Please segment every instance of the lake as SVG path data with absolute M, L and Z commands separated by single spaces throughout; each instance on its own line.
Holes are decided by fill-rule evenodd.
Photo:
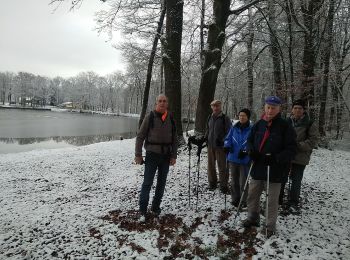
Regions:
M 0 153 L 13 153 L 33 150 L 36 149 L 47 149 L 86 145 L 99 142 L 114 140 L 119 140 L 121 137 L 126 138 L 132 138 L 136 136 L 138 125 L 138 118 L 129 117 L 85 114 L 81 113 L 59 112 L 31 110 L 9 109 L 0 109 Z

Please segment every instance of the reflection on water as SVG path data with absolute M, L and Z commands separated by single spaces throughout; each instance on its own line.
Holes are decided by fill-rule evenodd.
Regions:
M 138 119 L 134 118 L 73 113 L 63 112 L 41 111 L 4 110 L 0 109 L 0 154 L 7 153 L 14 153 L 39 149 L 48 149 L 87 145 L 98 142 L 103 142 L 120 139 L 121 137 L 126 138 L 132 138 L 136 136 L 136 132 L 138 128 Z
M 101 135 L 81 136 L 62 136 L 56 137 L 34 138 L 0 138 L 0 144 L 3 143 L 7 145 L 0 145 L 0 154 L 10 153 L 14 153 L 39 149 L 48 149 L 61 148 L 73 146 L 82 146 L 100 142 L 104 142 L 108 141 L 132 138 L 136 136 L 136 132 L 126 132 L 128 133 L 114 134 Z
M 136 136 L 136 133 L 130 132 L 126 133 L 119 134 L 113 135 L 114 134 L 103 135 L 81 136 L 62 136 L 58 137 L 40 138 L 0 138 L 0 142 L 8 144 L 14 144 L 25 145 L 43 142 L 51 140 L 53 140 L 58 143 L 61 142 L 65 142 L 72 145 L 77 146 L 89 145 L 89 144 L 108 141 L 124 139 L 132 138 Z

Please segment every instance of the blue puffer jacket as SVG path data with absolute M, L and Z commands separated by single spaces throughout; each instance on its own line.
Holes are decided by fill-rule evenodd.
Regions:
M 228 134 L 225 139 L 224 143 L 224 147 L 226 147 L 230 148 L 230 151 L 227 157 L 227 160 L 238 164 L 242 164 L 247 165 L 250 161 L 250 160 L 249 156 L 246 156 L 242 159 L 238 159 L 238 154 L 240 150 L 247 150 L 247 139 L 250 133 L 251 129 L 251 126 L 248 122 L 248 126 L 242 128 L 240 122 L 237 122 L 236 124 L 232 126 Z

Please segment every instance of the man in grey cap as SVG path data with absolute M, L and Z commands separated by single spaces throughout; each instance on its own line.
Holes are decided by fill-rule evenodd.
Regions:
M 270 96 L 265 99 L 264 112 L 260 120 L 255 123 L 248 138 L 247 143 L 248 152 L 254 164 L 251 171 L 251 181 L 249 185 L 248 197 L 247 201 L 248 207 L 248 218 L 243 222 L 243 226 L 247 228 L 254 226 L 260 226 L 260 198 L 263 190 L 268 188 L 268 199 L 267 217 L 265 225 L 265 230 L 268 237 L 274 234 L 276 229 L 276 224 L 278 213 L 278 203 L 281 185 L 285 173 L 296 152 L 296 135 L 294 129 L 286 120 L 282 119 L 280 114 L 281 104 L 281 100 L 275 96 Z M 269 171 L 269 182 L 267 182 L 267 177 Z
M 205 136 L 207 138 L 208 150 L 208 172 L 209 190 L 215 190 L 217 186 L 216 161 L 218 165 L 220 189 L 223 193 L 228 193 L 228 170 L 226 164 L 226 154 L 224 150 L 224 140 L 228 132 L 231 127 L 231 122 L 229 117 L 225 115 L 222 111 L 222 103 L 218 100 L 211 101 L 211 105 L 212 113 L 208 119 L 207 128 Z

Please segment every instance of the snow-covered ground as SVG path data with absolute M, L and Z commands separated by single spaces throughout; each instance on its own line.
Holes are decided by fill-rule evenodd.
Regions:
M 251 256 L 255 259 L 350 259 L 350 195 L 349 191 L 350 169 L 350 152 L 315 149 L 310 166 L 306 168 L 303 189 L 303 207 L 301 215 L 289 215 L 278 219 L 278 234 L 267 240 L 255 230 L 245 231 L 233 222 L 235 212 L 230 205 L 230 198 L 227 196 L 227 211 L 225 211 L 225 199 L 218 191 L 212 192 L 206 190 L 206 155 L 204 150 L 200 169 L 198 211 L 196 211 L 196 194 L 195 190 L 197 175 L 195 166 L 191 171 L 191 206 L 188 205 L 188 153 L 184 150 L 179 156 L 177 165 L 170 169 L 164 200 L 162 204 L 163 212 L 159 219 L 151 218 L 149 224 L 142 224 L 137 221 L 138 194 L 142 181 L 143 167 L 132 164 L 135 139 L 89 145 L 82 147 L 35 151 L 23 153 L 0 155 L 0 259 L 44 259 L 57 258 L 80 259 L 170 259 L 178 258 L 199 259 L 242 259 Z M 196 165 L 196 156 L 192 154 L 192 166 Z M 240 217 L 245 218 L 247 212 L 242 212 Z

